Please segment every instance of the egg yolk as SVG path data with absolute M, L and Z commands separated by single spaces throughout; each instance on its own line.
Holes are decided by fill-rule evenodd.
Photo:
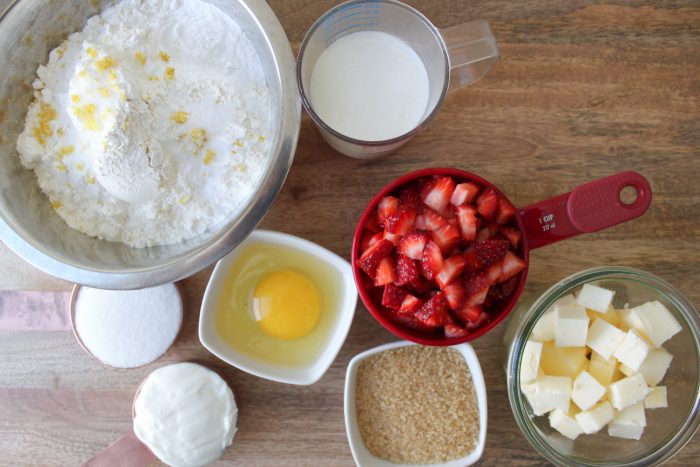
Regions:
M 311 332 L 318 322 L 320 311 L 320 296 L 314 283 L 306 276 L 295 271 L 284 269 L 268 273 L 260 279 L 254 288 L 252 304 L 254 317 L 263 331 L 272 337 L 288 340 L 300 338 Z

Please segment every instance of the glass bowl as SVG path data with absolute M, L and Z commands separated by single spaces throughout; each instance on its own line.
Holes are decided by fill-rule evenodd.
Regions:
M 526 438 L 539 453 L 554 464 L 564 466 L 640 466 L 659 465 L 672 457 L 690 440 L 700 424 L 699 404 L 700 399 L 700 320 L 696 310 L 678 290 L 660 278 L 640 270 L 621 267 L 599 267 L 577 273 L 552 286 L 531 304 L 521 303 L 512 316 L 505 334 L 506 372 L 509 399 L 516 421 Z M 535 417 L 520 387 L 520 364 L 525 344 L 535 324 L 557 299 L 575 291 L 588 282 L 616 291 L 613 303 L 616 309 L 623 308 L 626 303 L 635 306 L 651 300 L 658 300 L 670 310 L 684 329 L 664 343 L 664 348 L 674 356 L 671 365 L 662 383 L 668 388 L 668 407 L 654 410 L 646 410 L 646 427 L 641 439 L 637 441 L 608 436 L 606 428 L 594 435 L 581 435 L 573 442 L 550 427 L 547 415 Z

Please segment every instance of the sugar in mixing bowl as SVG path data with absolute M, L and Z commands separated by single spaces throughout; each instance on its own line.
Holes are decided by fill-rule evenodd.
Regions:
M 90 237 L 71 228 L 54 212 L 47 197 L 40 190 L 34 173 L 21 165 L 15 146 L 33 95 L 32 83 L 39 65 L 46 63 L 48 54 L 70 34 L 82 29 L 88 19 L 112 5 L 113 1 L 35 0 L 15 0 L 0 18 L 0 61 L 6 65 L 0 75 L 0 237 L 14 252 L 39 269 L 69 281 L 100 288 L 120 289 L 141 288 L 178 280 L 199 271 L 222 257 L 245 238 L 263 218 L 281 188 L 292 162 L 300 125 L 300 101 L 296 87 L 294 59 L 287 39 L 276 17 L 263 0 L 236 0 L 214 3 L 241 25 L 260 55 L 273 106 L 270 142 L 273 154 L 260 182 L 240 214 L 202 235 L 177 244 L 138 249 L 119 243 L 105 241 Z

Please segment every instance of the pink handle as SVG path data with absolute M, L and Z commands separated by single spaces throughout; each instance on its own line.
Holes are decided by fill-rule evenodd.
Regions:
M 82 465 L 82 467 L 145 467 L 153 463 L 159 459 L 138 439 L 133 431 L 131 431 L 125 435 Z
M 530 249 L 534 249 L 560 241 L 582 233 L 595 232 L 639 217 L 646 212 L 652 202 L 652 190 L 648 181 L 641 175 L 635 172 L 627 171 L 584 184 L 568 193 L 521 208 L 520 213 Z M 622 190 L 627 187 L 633 187 L 637 195 L 633 202 L 627 204 L 620 198 Z
M 71 331 L 69 308 L 71 293 L 67 292 L 23 291 L 0 291 L 0 331 Z

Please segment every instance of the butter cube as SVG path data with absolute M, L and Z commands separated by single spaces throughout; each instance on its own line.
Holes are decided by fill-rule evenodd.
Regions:
M 618 311 L 619 327 L 627 332 L 630 329 L 634 329 L 640 333 L 644 333 L 644 327 L 642 322 L 637 311 L 641 310 L 641 306 L 630 309 L 631 308 L 626 308 Z
M 555 343 L 556 347 L 582 347 L 586 345 L 588 326 L 589 319 L 584 308 L 577 305 L 568 305 L 564 306 L 558 306 L 554 308 L 557 316 L 555 334 Z
M 578 413 L 575 417 L 582 429 L 584 433 L 589 434 L 597 433 L 599 431 L 607 424 L 614 419 L 615 413 L 610 403 L 606 401 L 601 403 L 589 410 Z
M 595 360 L 592 358 L 590 362 L 588 371 L 601 385 L 606 386 L 610 385 L 613 381 L 613 376 L 615 372 L 616 366 L 615 364 L 611 364 L 603 360 Z
M 577 406 L 583 411 L 587 410 L 594 406 L 606 392 L 605 387 L 598 382 L 588 371 L 582 371 L 573 382 L 572 399 Z
M 585 369 L 587 362 L 585 347 L 567 347 L 557 348 L 552 341 L 543 344 L 540 362 L 541 367 L 547 375 L 564 376 L 575 378 L 581 371 Z
M 646 383 L 650 386 L 655 386 L 662 381 L 674 357 L 663 348 L 659 348 L 650 351 L 646 359 L 639 369 L 639 373 L 643 376 Z
M 618 361 L 630 368 L 633 372 L 637 372 L 643 363 L 651 349 L 641 336 L 633 329 L 630 329 L 625 336 L 616 349 L 613 354 Z
M 636 329 L 639 333 L 650 341 L 655 348 L 661 347 L 665 341 L 669 339 L 674 335 L 682 330 L 681 326 L 670 311 L 660 301 L 651 301 L 625 311 L 620 317 L 628 327 Z
M 589 347 L 606 359 L 611 357 L 625 337 L 625 333 L 616 327 L 601 319 L 596 319 L 588 331 L 586 343 Z
M 645 382 L 641 374 L 635 374 L 635 375 L 624 378 L 608 386 L 608 397 L 613 407 L 618 410 L 622 410 L 644 400 L 644 398 L 652 391 Z
M 520 380 L 521 384 L 532 383 L 537 379 L 540 366 L 540 360 L 542 349 L 542 343 L 528 340 L 524 348 L 520 366 Z
M 644 400 L 644 407 L 648 409 L 664 408 L 668 407 L 667 396 L 667 388 L 663 386 L 652 387 L 650 393 Z
M 543 314 L 533 328 L 530 338 L 540 342 L 546 342 L 555 339 L 556 319 L 557 319 L 555 310 L 557 307 L 575 304 L 575 298 L 573 294 L 568 294 L 555 301 L 548 311 Z
M 554 308 L 552 308 L 542 315 L 535 325 L 531 333 L 530 339 L 542 342 L 553 341 L 555 337 L 556 315 Z
M 567 377 L 553 376 L 542 376 L 533 383 L 523 385 L 523 391 L 531 406 L 535 415 L 543 415 L 555 409 L 559 409 L 565 412 L 568 412 L 570 405 L 572 386 L 571 378 Z
M 643 433 L 646 422 L 643 403 L 639 402 L 615 414 L 615 417 L 608 426 L 608 435 L 628 439 L 639 440 Z
M 619 323 L 619 318 L 618 313 L 615 308 L 611 306 L 606 313 L 602 313 L 589 309 L 586 310 L 588 316 L 591 321 L 593 321 L 596 319 L 601 319 L 607 322 L 612 325 L 617 327 Z
M 583 307 L 602 313 L 606 313 L 611 305 L 615 292 L 610 290 L 606 289 L 590 284 L 585 284 L 577 295 L 576 300 L 577 304 Z
M 561 433 L 561 434 L 570 439 L 575 440 L 583 431 L 576 419 L 560 409 L 556 409 L 549 413 L 550 426 Z

